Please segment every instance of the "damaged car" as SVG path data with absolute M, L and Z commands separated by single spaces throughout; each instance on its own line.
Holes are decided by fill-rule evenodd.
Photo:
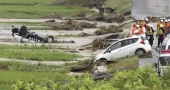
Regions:
M 45 43 L 53 43 L 54 41 L 54 37 L 50 35 L 44 36 L 40 36 L 34 32 L 30 32 L 28 31 L 26 26 L 21 26 L 21 28 L 20 29 L 15 27 L 12 28 L 12 36 L 17 39 L 17 40 L 21 42 L 28 41 L 42 42 Z
M 110 46 L 101 53 L 96 56 L 95 61 L 99 60 L 104 61 L 111 61 L 115 60 L 119 58 L 123 58 L 129 56 L 135 55 L 139 55 L 140 56 L 145 54 L 146 53 L 152 52 L 150 51 L 152 50 L 150 45 L 148 41 L 147 39 L 146 41 L 146 39 L 139 36 L 133 36 L 135 37 L 131 37 L 119 40 L 110 45 Z

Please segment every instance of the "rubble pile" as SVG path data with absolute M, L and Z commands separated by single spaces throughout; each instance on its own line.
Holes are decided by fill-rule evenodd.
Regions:
M 65 22 L 57 22 L 55 26 L 53 26 L 53 29 L 58 30 L 83 30 L 83 28 L 96 28 L 96 25 L 98 24 L 93 24 L 85 22 L 79 22 L 71 20 L 69 20 Z
M 95 39 L 92 43 L 92 51 L 95 51 L 99 49 L 103 49 L 106 48 L 106 47 L 108 43 L 106 39 Z
M 104 26 L 99 29 L 101 30 L 98 30 L 94 33 L 97 35 L 102 35 L 110 33 L 114 33 L 123 32 L 122 25 L 117 25 L 119 26 L 113 25 L 112 25 L 108 27 Z
M 105 17 L 105 21 L 108 23 L 112 23 L 116 22 L 117 23 L 121 23 L 125 21 L 125 19 L 123 15 L 110 15 Z
M 79 12 L 81 13 L 78 13 L 72 17 L 86 17 L 86 13 L 85 15 L 83 12 Z

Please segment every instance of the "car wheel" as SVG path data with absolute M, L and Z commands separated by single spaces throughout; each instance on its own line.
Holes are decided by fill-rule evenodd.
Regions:
M 47 39 L 47 42 L 50 43 L 54 42 L 54 37 L 53 36 L 49 36 Z
M 145 54 L 145 50 L 143 49 L 137 49 L 135 53 L 135 54 L 140 56 Z

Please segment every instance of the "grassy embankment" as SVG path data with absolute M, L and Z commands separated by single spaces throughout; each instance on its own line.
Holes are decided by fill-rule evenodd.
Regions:
M 41 17 L 45 18 L 45 17 L 49 18 L 49 16 L 53 14 L 57 14 L 58 16 L 58 14 L 64 17 L 72 17 L 70 16 L 77 14 L 75 13 L 83 12 L 88 13 L 86 12 L 90 13 L 94 13 L 86 8 L 73 6 L 55 6 L 51 5 L 51 4 L 53 0 L 47 0 L 49 1 L 45 0 L 1 0 L 0 3 L 0 18 L 32 18 L 30 19 L 37 18 L 35 19 L 39 18 L 43 18 Z
M 14 83 L 15 85 L 18 80 L 21 81 L 29 82 L 33 81 L 35 83 L 40 84 L 41 82 L 45 82 L 44 83 L 49 80 L 53 80 L 60 79 L 56 77 L 58 77 L 58 74 L 54 72 L 58 72 L 64 76 L 66 75 L 71 67 L 75 67 L 85 65 L 87 64 L 87 61 L 81 61 L 77 63 L 71 64 L 67 64 L 64 66 L 56 67 L 58 66 L 51 66 L 39 64 L 40 65 L 32 65 L 24 63 L 12 61 L 0 61 L 0 66 L 5 65 L 9 65 L 7 66 L 11 69 L 5 71 L 1 70 L 0 75 L 1 80 L 0 81 L 0 89 L 3 90 L 14 90 L 11 88 Z M 124 59 L 119 59 L 121 60 L 117 62 L 109 65 L 108 68 L 110 68 L 110 71 L 114 71 L 126 69 L 126 67 L 133 67 L 133 69 L 136 69 L 138 66 L 137 61 L 138 63 L 138 58 L 136 57 L 131 57 Z M 19 47 L 14 47 L 17 48 Z M 5 48 L 7 48 L 6 46 Z
M 120 13 L 124 13 L 131 10 L 131 0 L 106 0 L 104 6 L 105 7 L 111 7 L 116 9 L 116 12 L 122 14 Z
M 42 46 L 41 47 L 37 46 L 31 46 L 33 47 L 25 46 L 16 46 L 4 45 L 0 45 L 0 58 L 4 58 L 17 59 L 31 60 L 44 61 L 67 61 L 76 60 L 74 59 L 80 56 L 75 54 L 70 54 L 70 53 L 66 51 L 68 50 L 61 50 L 50 47 L 46 47 Z

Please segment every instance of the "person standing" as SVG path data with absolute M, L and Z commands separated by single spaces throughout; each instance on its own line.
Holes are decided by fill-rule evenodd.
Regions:
M 141 24 L 139 31 L 141 37 L 146 38 L 146 34 L 145 33 L 146 31 L 144 26 L 142 25 Z
M 153 25 L 149 25 L 149 26 L 146 32 L 146 37 L 149 42 L 149 43 L 151 46 L 152 48 L 154 37 L 154 32 Z
M 160 45 L 160 43 L 161 45 L 164 39 L 164 26 L 160 24 L 160 27 L 157 31 L 156 37 L 158 38 L 158 46 L 157 47 L 161 46 Z
M 136 29 L 136 24 L 133 24 L 133 27 L 131 31 L 131 36 L 136 36 L 135 31 L 137 28 Z
M 166 35 L 169 25 L 167 18 L 165 21 L 164 28 L 164 40 L 166 37 Z

